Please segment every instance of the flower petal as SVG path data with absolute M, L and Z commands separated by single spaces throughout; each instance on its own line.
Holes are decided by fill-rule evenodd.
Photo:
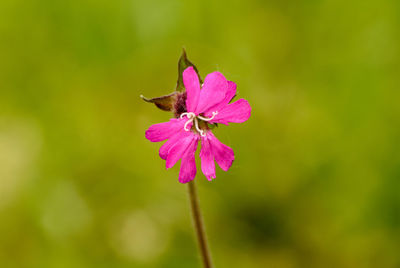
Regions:
M 159 142 L 169 138 L 175 134 L 181 129 L 183 128 L 185 121 L 186 120 L 180 119 L 174 119 L 174 118 L 167 122 L 151 125 L 147 131 L 146 129 L 145 136 L 146 138 L 152 142 Z
M 189 146 L 185 154 L 182 159 L 181 164 L 179 175 L 179 182 L 182 183 L 186 183 L 194 179 L 196 175 L 197 172 L 195 160 L 195 152 L 197 148 L 197 142 L 198 138 L 196 138 Z
M 159 155 L 162 159 L 166 160 L 168 155 L 169 150 L 178 142 L 187 135 L 183 132 L 185 131 L 180 131 L 182 132 L 178 132 L 167 140 L 160 148 L 159 151 Z
M 220 110 L 219 109 L 218 113 L 210 123 L 219 123 L 227 125 L 231 122 L 234 123 L 241 123 L 247 121 L 251 114 L 251 107 L 246 99 L 240 99 L 228 105 L 227 105 Z
M 200 84 L 198 76 L 196 72 L 192 66 L 187 68 L 186 68 L 183 73 L 183 82 L 186 89 L 187 94 L 186 105 L 187 111 L 190 112 L 195 111 L 196 108 L 198 104 L 200 93 Z
M 228 86 L 226 90 L 225 99 L 221 102 L 226 105 L 235 97 L 236 93 L 236 83 L 231 81 L 226 81 L 228 82 Z
M 189 134 L 184 137 L 179 139 L 168 151 L 168 153 L 166 161 L 166 165 L 167 169 L 173 167 L 179 159 L 181 159 L 185 154 L 189 147 L 193 146 L 193 143 L 197 143 L 197 135 L 190 131 L 188 132 L 184 132 Z
M 201 163 L 201 169 L 203 173 L 209 181 L 210 181 L 215 178 L 216 178 L 215 171 L 215 167 L 214 158 L 210 143 L 207 136 L 203 137 L 201 137 L 201 149 L 200 153 Z
M 227 81 L 228 85 L 228 86 L 224 102 L 227 104 L 235 97 L 237 90 L 237 84 L 232 81 Z
M 218 111 L 225 107 L 225 106 L 229 104 L 230 101 L 234 98 L 236 94 L 236 90 L 237 86 L 234 82 L 230 81 L 227 81 L 227 88 L 226 92 L 225 97 L 221 102 L 208 109 L 208 110 L 204 112 L 204 116 L 209 118 L 212 117 L 212 113 L 216 111 Z
M 225 171 L 227 171 L 230 167 L 231 166 L 233 161 L 234 161 L 234 153 L 232 149 L 226 145 L 222 143 L 213 135 L 211 131 L 210 130 L 207 134 L 212 150 L 214 157 L 215 160 L 221 168 Z
M 200 96 L 198 104 L 194 113 L 199 114 L 205 112 L 210 108 L 214 106 L 224 100 L 227 91 L 228 85 L 226 78 L 222 74 L 218 72 L 214 72 L 207 75 L 205 79 L 204 84 L 200 92 Z

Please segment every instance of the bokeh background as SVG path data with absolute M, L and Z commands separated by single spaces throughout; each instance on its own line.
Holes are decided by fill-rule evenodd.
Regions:
M 251 120 L 241 125 L 220 126 L 215 132 L 219 139 L 235 149 L 236 159 L 230 171 L 217 170 L 217 179 L 210 183 L 199 172 L 197 181 L 215 267 L 400 267 L 400 95 L 399 90 L 400 4 L 397 0 L 363 1 L 326 0 L 247 1 L 117 0 L 0 0 L 0 266 L 5 268 L 170 267 L 201 267 L 190 216 L 186 185 L 177 182 L 178 166 L 167 171 L 158 155 L 159 144 L 152 144 L 144 138 L 144 131 L 152 124 L 168 120 L 170 115 L 139 99 L 139 94 L 153 98 L 173 91 L 177 75 L 177 62 L 183 46 L 202 75 L 218 70 L 237 83 L 239 96 L 248 99 L 253 108 Z

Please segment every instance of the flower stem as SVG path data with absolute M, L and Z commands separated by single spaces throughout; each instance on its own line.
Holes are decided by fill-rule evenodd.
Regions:
M 188 183 L 188 189 L 190 201 L 193 220 L 199 246 L 200 252 L 202 259 L 204 268 L 212 268 L 211 258 L 210 253 L 207 242 L 204 225 L 200 209 L 199 202 L 199 198 L 197 192 L 196 184 L 194 180 Z

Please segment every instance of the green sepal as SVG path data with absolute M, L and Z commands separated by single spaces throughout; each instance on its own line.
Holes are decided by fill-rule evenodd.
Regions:
M 203 83 L 196 66 L 191 62 L 188 60 L 186 52 L 184 47 L 180 58 L 178 62 L 178 78 L 176 87 L 176 91 L 183 92 L 185 89 L 183 82 L 183 71 L 187 68 L 191 66 L 193 67 L 197 74 L 199 78 L 201 84 Z
M 208 123 L 208 128 L 211 129 L 215 129 L 213 128 L 218 127 L 218 124 L 217 123 L 213 123 L 213 124 Z

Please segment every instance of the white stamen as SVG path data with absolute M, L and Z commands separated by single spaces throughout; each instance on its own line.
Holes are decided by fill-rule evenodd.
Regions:
M 187 121 L 184 126 L 184 130 L 186 131 L 190 131 L 190 129 L 187 129 L 187 126 L 194 121 L 192 120 L 194 119 L 191 119 L 187 120 Z
M 205 136 L 204 131 L 201 129 L 199 127 L 197 118 L 194 119 L 195 125 L 196 130 L 200 133 L 201 136 Z
M 190 131 L 191 130 L 187 128 L 188 125 L 193 122 L 193 121 L 196 117 L 196 115 L 192 112 L 185 112 L 180 115 L 180 117 L 182 120 L 185 115 L 188 119 L 185 124 L 184 126 L 184 130 L 186 131 Z
M 180 117 L 182 120 L 184 116 L 187 116 L 188 119 L 192 119 L 196 116 L 195 113 L 191 112 L 184 112 L 186 113 L 182 113 L 180 116 Z
M 207 122 L 212 120 L 218 113 L 218 111 L 214 111 L 216 112 L 212 112 L 212 117 L 208 118 L 198 115 L 196 117 L 196 114 L 192 112 L 186 112 L 181 114 L 180 117 L 182 119 L 186 116 L 188 120 L 187 120 L 184 125 L 184 129 L 185 131 L 189 131 L 191 130 L 187 128 L 189 124 L 194 122 L 196 130 L 200 133 L 201 136 L 205 137 L 206 135 L 204 130 L 200 129 L 198 121 L 198 119 L 202 120 Z
M 196 117 L 204 121 L 211 121 L 213 118 L 214 120 L 214 118 L 218 113 L 218 111 L 214 111 L 216 112 L 212 112 L 212 117 L 210 118 L 203 117 L 199 115 Z

